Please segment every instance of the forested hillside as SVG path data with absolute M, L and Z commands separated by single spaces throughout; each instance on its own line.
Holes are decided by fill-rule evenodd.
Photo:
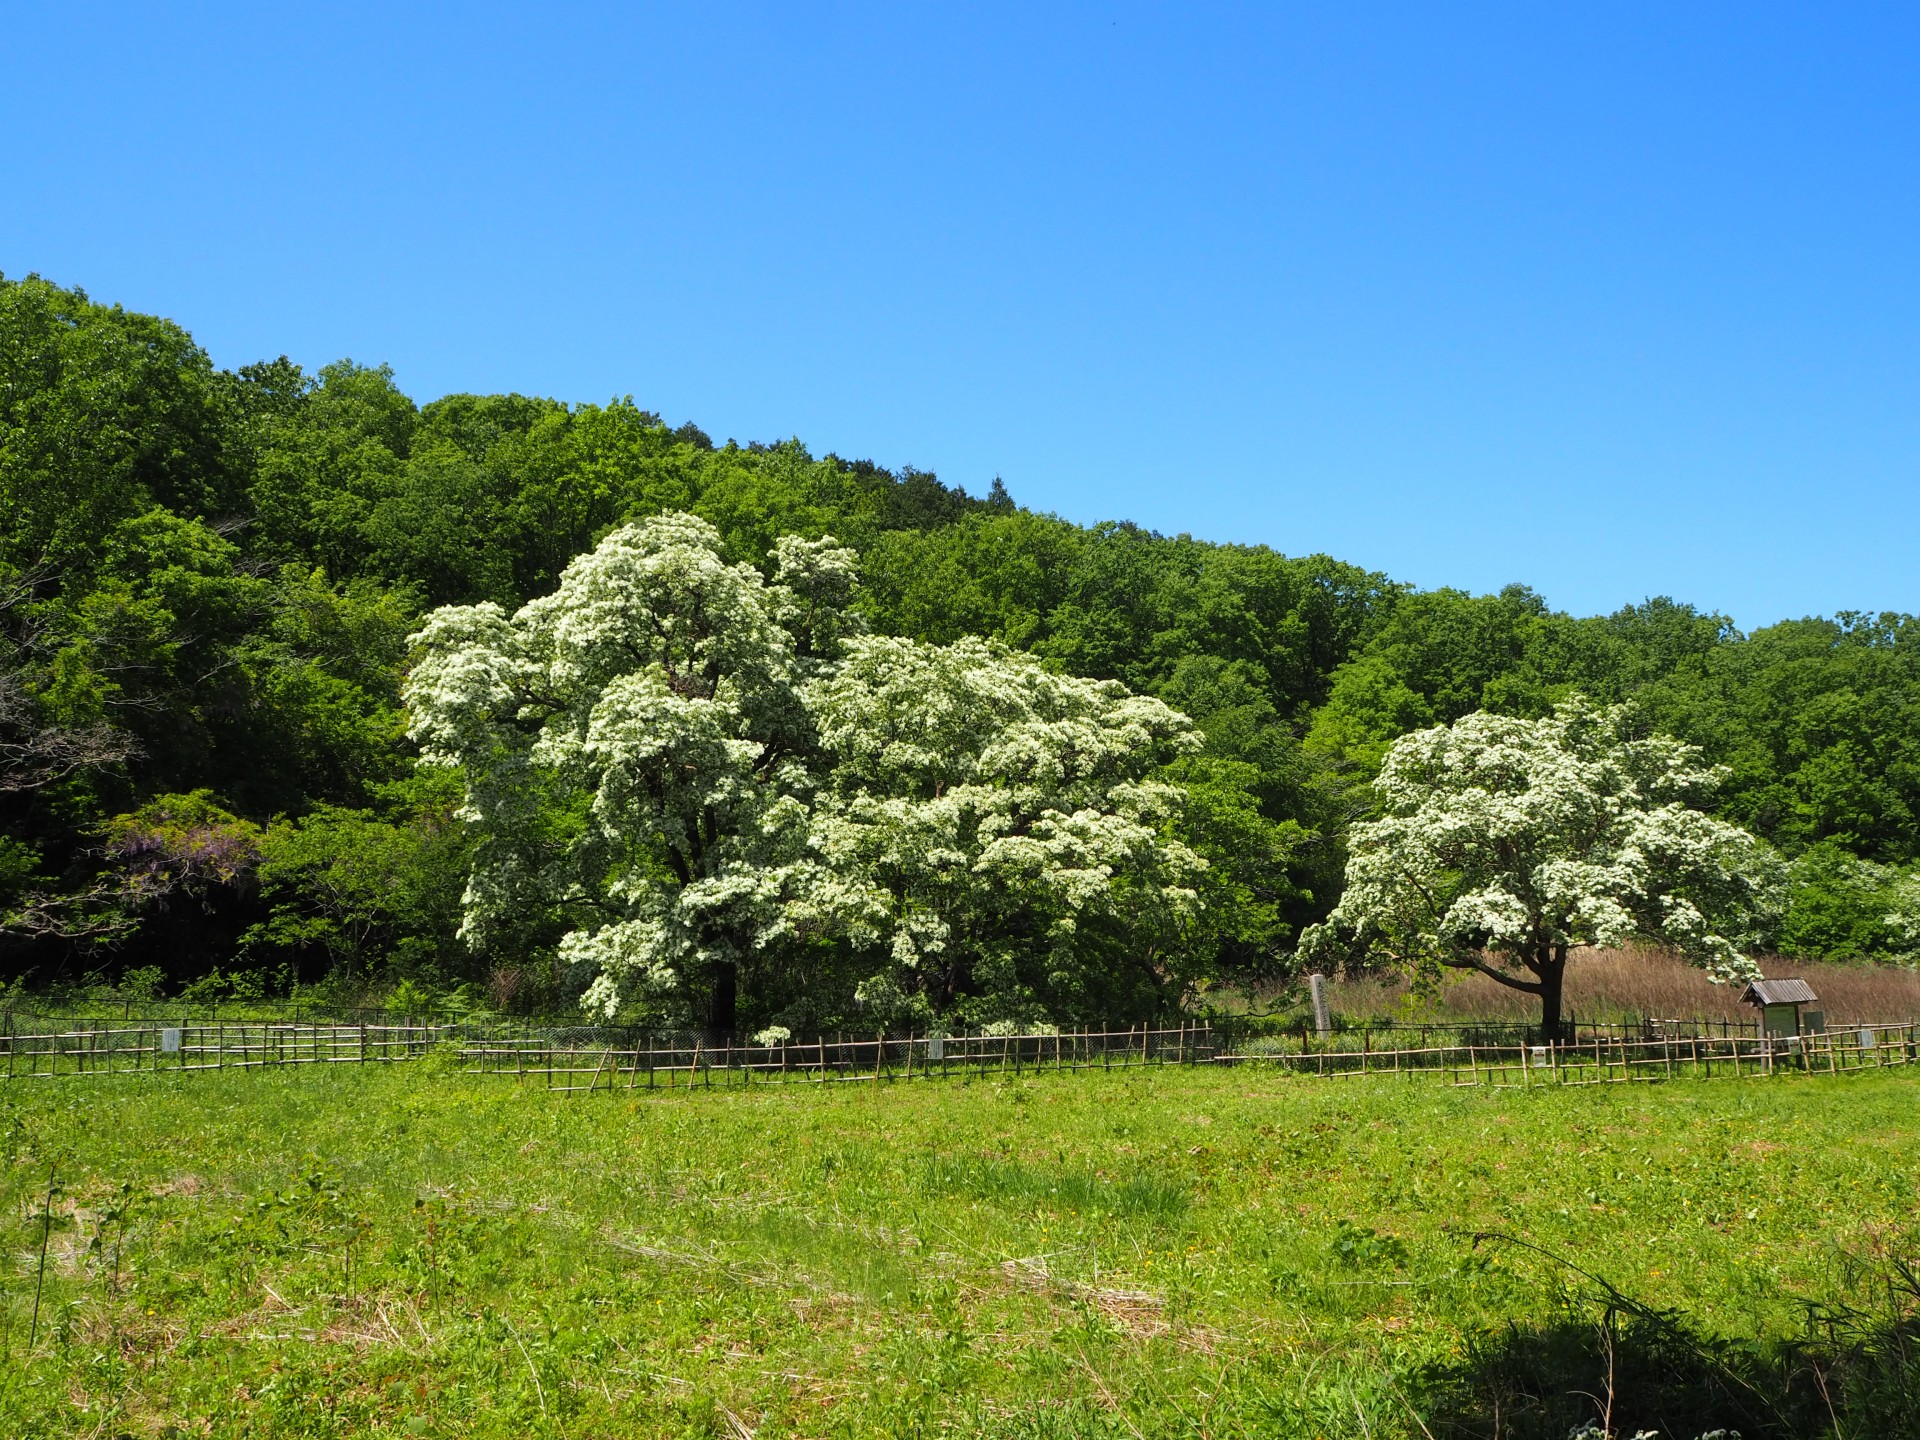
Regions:
M 1793 860 L 1796 889 L 1776 939 L 1783 952 L 1836 959 L 1911 956 L 1920 823 L 1920 620 L 1899 613 L 1792 620 L 1750 633 L 1666 598 L 1603 617 L 1568 617 L 1519 585 L 1493 596 L 1418 591 L 1337 560 L 1151 533 L 1121 522 L 1086 528 L 1019 508 L 999 483 L 978 497 L 919 472 L 812 454 L 801 442 L 717 445 L 692 423 L 673 426 L 629 400 L 583 405 L 511 395 L 409 399 L 386 370 L 340 361 L 309 374 L 285 358 L 219 371 L 179 326 L 33 279 L 0 282 L 0 982 L 49 987 L 97 978 L 209 993 L 466 985 L 496 1005 L 555 1002 L 554 957 L 533 930 L 514 947 L 472 949 L 456 934 L 469 861 L 457 775 L 415 765 L 401 700 L 411 635 L 432 607 L 492 600 L 508 611 L 553 590 L 567 564 L 624 521 L 686 510 L 715 526 L 727 556 L 767 571 L 779 536 L 834 537 L 860 554 L 856 606 L 873 630 L 933 642 L 994 637 L 1067 674 L 1121 681 L 1193 717 L 1205 744 L 1165 769 L 1187 796 L 1179 831 L 1207 862 L 1204 915 L 1164 982 L 1178 989 L 1285 972 L 1294 936 L 1338 898 L 1342 829 L 1368 805 L 1367 781 L 1392 737 L 1481 709 L 1533 716 L 1570 691 L 1640 703 L 1646 724 L 1696 742 L 1731 771 L 1721 808 Z M 823 1024 L 854 1003 L 824 980 L 809 1013 Z

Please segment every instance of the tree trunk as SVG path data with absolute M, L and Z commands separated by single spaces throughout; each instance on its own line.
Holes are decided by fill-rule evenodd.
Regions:
M 1537 956 L 1534 967 L 1538 976 L 1542 1008 L 1541 1041 L 1546 1044 L 1558 1044 L 1567 1039 L 1562 1014 L 1563 986 L 1567 954 L 1565 946 L 1543 947 Z
M 737 966 L 733 961 L 720 960 L 713 962 L 711 974 L 711 996 L 707 1027 L 707 1040 L 710 1045 L 730 1043 L 736 1022 L 738 978 Z

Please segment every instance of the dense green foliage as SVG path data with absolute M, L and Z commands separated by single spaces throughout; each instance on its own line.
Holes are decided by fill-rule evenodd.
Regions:
M 1204 917 L 1166 991 L 1282 971 L 1296 935 L 1338 898 L 1344 826 L 1368 807 L 1364 785 L 1395 735 L 1482 709 L 1537 716 L 1570 692 L 1640 703 L 1646 724 L 1695 742 L 1731 770 L 1720 810 L 1785 851 L 1800 882 L 1778 942 L 1800 953 L 1841 958 L 1912 953 L 1912 871 L 1920 856 L 1920 620 L 1897 614 L 1798 620 L 1743 635 L 1722 619 L 1661 599 L 1606 617 L 1570 618 L 1518 586 L 1493 596 L 1413 591 L 1350 565 L 1108 524 L 1089 529 L 1019 509 L 1001 486 L 978 498 L 919 472 L 813 455 L 800 443 L 718 446 L 627 401 L 574 405 L 514 395 L 455 395 L 417 406 L 384 370 L 341 361 L 309 374 L 285 359 L 220 371 L 180 327 L 32 279 L 0 282 L 0 977 L 45 984 L 160 965 L 173 986 L 217 970 L 259 977 L 473 983 L 498 997 L 551 998 L 552 936 L 476 954 L 455 933 L 468 842 L 455 818 L 457 789 L 416 771 L 399 696 L 411 632 L 431 606 L 492 601 L 508 609 L 552 590 L 567 563 L 624 521 L 684 509 L 715 525 L 729 558 L 766 569 L 776 537 L 832 535 L 861 554 L 861 608 L 873 630 L 931 642 L 990 636 L 1072 674 L 1120 680 L 1193 716 L 1206 742 L 1169 772 L 1187 789 L 1183 836 L 1207 860 Z
M 432 1063 L 25 1083 L 0 1091 L 0 1243 L 9 1259 L 0 1306 L 0 1414 L 17 1435 L 590 1437 L 979 1436 L 1040 1440 L 1213 1436 L 1290 1440 L 1564 1440 L 1583 1423 L 1683 1439 L 1732 1430 L 1751 1440 L 1915 1436 L 1914 1079 L 1900 1074 L 1498 1091 L 1380 1078 L 1330 1081 L 1210 1068 L 1031 1076 L 1018 1080 L 554 1096 L 508 1077 L 454 1074 Z M 29 1350 L 42 1213 L 52 1215 L 38 1332 Z

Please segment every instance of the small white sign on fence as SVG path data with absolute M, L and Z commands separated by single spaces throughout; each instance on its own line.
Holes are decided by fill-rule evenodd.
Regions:
M 944 1037 L 930 1037 L 927 1041 L 927 1060 L 932 1061 L 944 1061 Z
M 1862 1028 L 1859 1033 L 1859 1046 L 1863 1049 L 1871 1049 L 1876 1047 L 1877 1041 L 1877 1035 L 1875 1030 L 1871 1028 Z
M 160 1032 L 160 1049 L 162 1053 L 175 1054 L 179 1052 L 181 1043 L 181 1030 L 177 1028 L 163 1028 Z

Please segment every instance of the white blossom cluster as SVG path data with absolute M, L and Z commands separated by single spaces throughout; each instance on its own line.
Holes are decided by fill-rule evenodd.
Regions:
M 1562 966 L 1569 947 L 1646 941 L 1676 948 L 1717 980 L 1747 978 L 1759 972 L 1741 950 L 1754 919 L 1778 905 L 1779 863 L 1754 837 L 1695 808 L 1720 782 L 1723 772 L 1704 763 L 1697 748 L 1663 736 L 1635 736 L 1629 707 L 1599 707 L 1575 696 L 1542 720 L 1523 720 L 1482 713 L 1404 736 L 1391 746 L 1375 786 L 1381 816 L 1353 827 L 1344 895 L 1327 922 L 1303 935 L 1303 948 L 1312 955 L 1347 950 L 1433 981 L 1441 967 L 1486 969 L 1500 978 Z
M 864 989 L 876 1001 L 925 995 L 929 957 L 949 957 L 981 918 L 1020 907 L 1056 947 L 1088 916 L 1176 914 L 1191 906 L 1200 859 L 1166 834 L 1180 792 L 1148 778 L 1163 760 L 1194 743 L 1185 717 L 1116 684 L 1059 677 L 1003 647 L 972 640 L 944 648 L 864 635 L 849 608 L 856 556 L 831 541 L 780 540 L 772 584 L 751 566 L 725 563 L 716 530 L 691 515 L 671 514 L 620 529 L 569 566 L 556 591 L 509 616 L 493 604 L 439 609 L 426 620 L 405 695 L 424 760 L 461 769 L 477 848 L 464 903 L 464 935 L 480 945 L 541 913 L 569 917 L 559 955 L 591 980 L 582 1003 L 611 1016 L 627 995 L 674 995 L 715 962 L 739 963 L 791 941 L 837 936 L 877 952 L 880 967 Z

